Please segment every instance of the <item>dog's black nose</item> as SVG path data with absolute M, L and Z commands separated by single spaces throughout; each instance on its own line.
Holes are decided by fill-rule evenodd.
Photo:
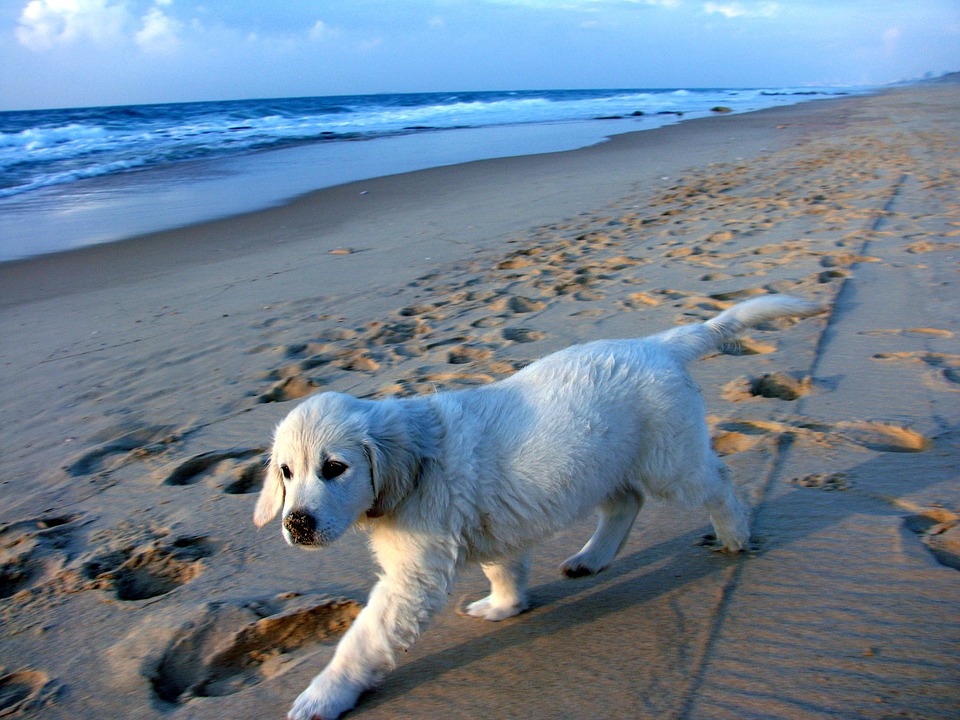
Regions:
M 290 535 L 293 542 L 300 544 L 312 544 L 316 542 L 315 534 L 316 526 L 316 522 L 312 515 L 302 511 L 293 511 L 283 520 L 283 525 Z

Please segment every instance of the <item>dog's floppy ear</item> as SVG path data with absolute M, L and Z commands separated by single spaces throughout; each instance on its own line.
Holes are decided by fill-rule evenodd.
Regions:
M 368 517 L 378 517 L 394 509 L 411 491 L 417 482 L 424 457 L 424 439 L 415 428 L 415 419 L 405 412 L 395 403 L 380 400 L 369 417 L 368 434 L 363 443 L 371 469 L 371 481 L 375 498 L 372 507 L 367 510 Z
M 274 517 L 283 505 L 285 497 L 285 491 L 280 471 L 275 462 L 271 459 L 265 473 L 264 483 L 255 507 L 253 520 L 256 527 L 262 527 Z
M 404 496 L 403 488 L 410 484 L 410 478 L 409 469 L 403 467 L 404 462 L 398 462 L 405 454 L 398 456 L 391 452 L 391 447 L 376 438 L 369 438 L 363 444 L 370 467 L 372 488 L 375 497 L 373 504 L 366 513 L 369 518 L 380 517 L 395 506 L 400 498 Z

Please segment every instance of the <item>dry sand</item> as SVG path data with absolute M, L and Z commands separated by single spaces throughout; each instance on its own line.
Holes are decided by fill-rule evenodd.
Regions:
M 595 579 L 561 580 L 556 566 L 590 535 L 590 519 L 543 543 L 533 568 L 533 610 L 497 625 L 457 615 L 459 602 L 485 592 L 480 571 L 466 569 L 450 604 L 378 692 L 366 695 L 350 717 L 645 718 L 948 718 L 960 708 L 960 346 L 960 147 L 960 85 L 933 85 L 683 124 L 568 153 L 482 162 L 344 186 L 307 196 L 285 207 L 108 246 L 0 266 L 3 447 L 0 461 L 0 717 L 281 718 L 295 696 L 324 664 L 376 577 L 361 535 L 317 554 L 287 548 L 275 526 L 257 532 L 249 520 L 272 427 L 302 395 L 324 388 L 374 396 L 470 386 L 502 378 L 532 359 L 577 341 L 648 333 L 707 317 L 743 297 L 785 291 L 824 303 L 828 316 L 753 330 L 740 346 L 696 364 L 717 446 L 754 509 L 753 551 L 733 560 L 708 551 L 707 517 L 667 503 L 648 505 L 619 561 Z

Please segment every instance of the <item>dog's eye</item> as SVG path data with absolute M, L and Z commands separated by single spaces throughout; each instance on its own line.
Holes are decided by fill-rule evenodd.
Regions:
M 334 460 L 326 460 L 321 469 L 321 475 L 324 480 L 331 480 L 339 476 L 346 471 L 348 466 L 341 462 Z
M 284 464 L 280 466 L 280 471 L 284 480 L 288 480 L 292 479 L 292 473 L 288 465 Z

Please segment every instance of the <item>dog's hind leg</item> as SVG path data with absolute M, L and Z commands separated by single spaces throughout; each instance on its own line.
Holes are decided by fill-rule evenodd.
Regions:
M 630 488 L 621 491 L 599 505 L 600 519 L 593 535 L 579 552 L 561 563 L 561 572 L 568 577 L 580 577 L 598 573 L 609 565 L 625 544 L 637 516 L 643 504 L 643 496 L 636 489 Z
M 728 469 L 718 458 L 713 476 L 705 488 L 704 505 L 710 514 L 710 518 L 720 544 L 719 551 L 730 553 L 738 553 L 746 549 L 750 534 L 748 513 L 735 494 Z
M 498 621 L 520 613 L 528 608 L 527 587 L 529 572 L 529 553 L 523 552 L 491 563 L 483 563 L 482 568 L 491 585 L 490 595 L 467 606 L 466 611 L 469 615 L 492 621 Z

